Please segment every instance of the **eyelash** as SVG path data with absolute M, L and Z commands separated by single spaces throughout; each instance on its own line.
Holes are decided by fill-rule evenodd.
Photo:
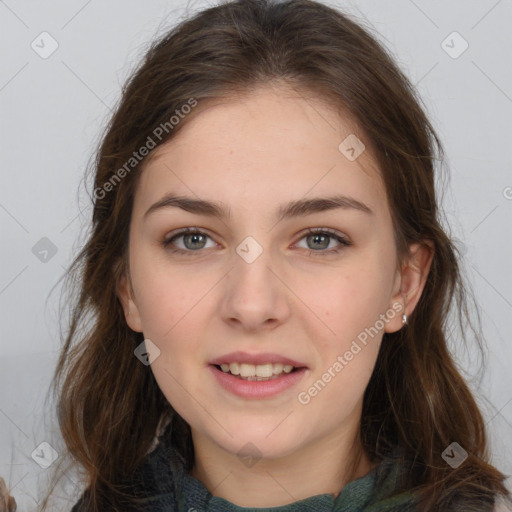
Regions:
M 337 240 L 341 245 L 333 249 L 323 250 L 309 250 L 309 257 L 313 254 L 316 256 L 324 256 L 338 253 L 345 247 L 352 245 L 347 239 L 331 229 L 327 228 L 310 228 L 302 233 L 298 241 L 310 235 L 319 234 L 324 234 Z M 162 246 L 173 253 L 175 253 L 190 256 L 194 253 L 199 253 L 201 250 L 194 251 L 177 248 L 172 245 L 172 242 L 179 237 L 189 234 L 201 234 L 211 238 L 207 233 L 195 228 L 185 228 L 173 234 L 173 236 L 162 241 Z

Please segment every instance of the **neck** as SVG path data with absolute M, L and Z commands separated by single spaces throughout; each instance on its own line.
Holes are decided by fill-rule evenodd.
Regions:
M 191 475 L 201 481 L 211 494 L 225 499 L 241 507 L 273 507 L 285 505 L 320 494 L 330 494 L 335 498 L 346 484 L 367 474 L 373 466 L 360 444 L 358 435 L 348 436 L 336 435 L 318 440 L 289 455 L 278 458 L 264 458 L 246 465 L 234 454 L 226 451 L 208 439 L 193 431 L 195 461 Z

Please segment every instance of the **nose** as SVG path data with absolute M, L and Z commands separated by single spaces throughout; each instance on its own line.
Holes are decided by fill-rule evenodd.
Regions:
M 233 327 L 249 331 L 256 331 L 262 329 L 273 329 L 286 321 L 290 314 L 290 304 L 291 294 L 290 290 L 286 285 L 286 279 L 279 270 L 281 267 L 275 257 L 273 258 L 270 250 L 265 249 L 254 259 L 246 257 L 241 247 L 240 252 L 236 252 L 233 257 L 233 266 L 226 276 L 224 283 L 223 297 L 221 303 L 221 312 L 223 319 Z

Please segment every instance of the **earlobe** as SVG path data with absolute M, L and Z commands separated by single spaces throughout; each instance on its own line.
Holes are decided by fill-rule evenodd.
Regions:
M 124 273 L 119 279 L 117 290 L 117 294 L 123 308 L 125 319 L 129 327 L 134 331 L 139 332 L 143 332 L 139 311 L 134 299 L 132 285 Z
M 397 290 L 392 298 L 391 306 L 395 311 L 399 309 L 399 314 L 391 321 L 386 325 L 385 332 L 396 332 L 404 327 L 403 316 L 405 313 L 407 319 L 407 323 L 421 297 L 430 269 L 433 260 L 434 252 L 434 244 L 430 241 L 425 241 L 422 243 L 417 243 L 410 246 L 409 257 L 402 267 L 399 273 Z

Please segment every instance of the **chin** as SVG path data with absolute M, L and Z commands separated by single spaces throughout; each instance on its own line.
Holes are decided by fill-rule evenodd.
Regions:
M 296 451 L 304 442 L 304 437 L 298 433 L 290 432 L 285 428 L 276 427 L 282 419 L 272 422 L 261 422 L 258 426 L 251 422 L 239 422 L 236 428 L 226 427 L 228 431 L 233 433 L 233 437 L 228 436 L 223 430 L 220 439 L 218 436 L 212 437 L 217 444 L 225 450 L 241 458 L 247 457 L 271 459 L 276 459 L 288 456 Z

